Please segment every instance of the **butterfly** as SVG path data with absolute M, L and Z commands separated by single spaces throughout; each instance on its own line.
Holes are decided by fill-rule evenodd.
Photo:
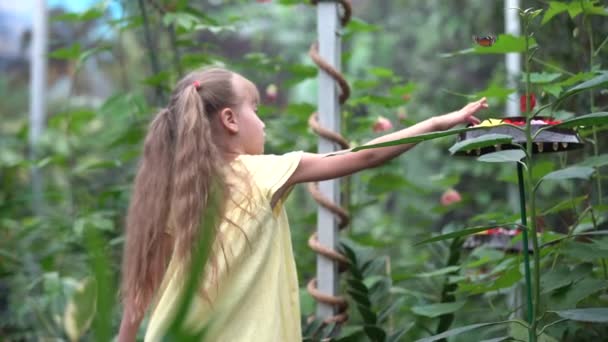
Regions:
M 496 41 L 497 40 L 496 36 L 492 35 L 484 36 L 479 36 L 473 35 L 473 40 L 479 45 L 485 47 L 489 47 L 493 45 Z

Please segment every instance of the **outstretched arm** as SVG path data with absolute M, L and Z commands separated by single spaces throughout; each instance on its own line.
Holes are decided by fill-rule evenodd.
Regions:
M 346 176 L 361 170 L 378 166 L 390 160 L 412 148 L 416 144 L 403 144 L 394 146 L 362 150 L 354 153 L 346 153 L 329 156 L 321 154 L 305 153 L 296 170 L 288 181 L 286 186 L 290 186 L 298 183 L 325 180 Z M 486 99 L 482 99 L 468 104 L 461 109 L 457 111 L 428 119 L 408 128 L 379 137 L 365 144 L 366 145 L 376 144 L 410 137 L 435 131 L 446 130 L 462 123 L 480 123 L 474 114 L 480 110 L 488 107 Z

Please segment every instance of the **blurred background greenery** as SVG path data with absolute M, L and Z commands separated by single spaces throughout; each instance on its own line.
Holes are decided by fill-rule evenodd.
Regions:
M 302 1 L 174 0 L 139 1 L 118 0 L 94 2 L 50 1 L 47 118 L 36 159 L 29 158 L 28 135 L 29 62 L 32 2 L 0 3 L 0 94 L 0 340 L 102 340 L 116 333 L 120 316 L 115 291 L 118 279 L 125 210 L 146 124 L 159 106 L 163 106 L 173 83 L 190 69 L 217 63 L 238 71 L 256 83 L 262 95 L 261 115 L 267 124 L 267 153 L 284 153 L 293 150 L 316 151 L 317 137 L 308 129 L 307 118 L 316 109 L 316 68 L 306 53 L 316 37 L 316 9 Z M 453 319 L 453 326 L 507 319 L 516 309 L 517 289 L 522 280 L 520 255 L 482 247 L 470 251 L 446 242 L 414 247 L 414 243 L 433 234 L 490 222 L 516 221 L 518 208 L 512 201 L 516 166 L 478 163 L 450 156 L 448 149 L 454 138 L 429 141 L 384 166 L 351 177 L 348 203 L 353 222 L 343 236 L 361 257 L 376 260 L 378 267 L 367 269 L 361 280 L 382 293 L 369 304 L 378 313 L 400 299 L 378 325 L 391 332 L 407 327 L 400 339 L 407 341 L 434 334 L 439 320 Z M 343 108 L 343 134 L 356 146 L 383 133 L 373 127 L 381 116 L 390 122 L 390 130 L 400 129 L 432 116 L 456 109 L 485 91 L 491 106 L 482 117 L 503 117 L 507 93 L 503 54 L 440 56 L 472 47 L 472 35 L 504 32 L 504 1 L 470 0 L 463 1 L 354 0 L 352 21 L 343 31 L 343 70 L 354 94 Z M 532 70 L 540 75 L 559 74 L 554 80 L 536 82 L 534 88 L 539 106 L 552 102 L 561 91 L 606 70 L 608 24 L 606 6 L 598 1 L 524 1 L 520 7 L 551 8 L 556 4 L 582 3 L 599 9 L 595 12 L 559 13 L 544 24 L 536 20 L 533 34 L 539 45 Z M 607 304 L 604 257 L 608 257 L 608 242 L 599 239 L 590 246 L 581 242 L 555 245 L 546 254 L 547 274 L 569 281 L 556 287 L 553 278 L 544 279 L 548 310 Z M 538 196 L 544 231 L 564 233 L 602 227 L 605 217 L 601 193 L 592 181 L 544 184 Z M 303 286 L 315 273 L 314 255 L 305 242 L 315 229 L 316 206 L 302 185 L 295 190 L 287 204 L 302 293 L 303 319 L 314 313 L 314 304 Z M 563 118 L 606 110 L 608 92 L 602 88 L 567 100 L 558 111 L 541 113 Z M 595 341 L 608 339 L 607 327 L 568 322 L 547 329 L 553 340 Z M 594 143 L 603 154 L 606 138 L 602 134 L 582 152 L 538 157 L 535 170 L 540 176 L 568 164 L 584 162 L 592 156 Z M 361 330 L 367 319 L 353 306 L 342 335 L 363 340 L 374 334 Z M 43 179 L 43 208 L 34 213 L 30 169 L 37 166 Z M 459 338 L 463 341 L 486 339 L 504 334 L 503 326 Z M 441 293 L 447 283 L 459 285 L 450 306 L 432 306 L 445 301 Z M 456 190 L 456 201 L 441 201 L 442 194 Z M 447 262 L 455 248 L 462 251 L 454 265 Z M 508 326 L 509 335 L 527 337 Z M 585 208 L 595 209 L 595 217 L 586 216 Z M 576 271 L 581 277 L 566 278 Z

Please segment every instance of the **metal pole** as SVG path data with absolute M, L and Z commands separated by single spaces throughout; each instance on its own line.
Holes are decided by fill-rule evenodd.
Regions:
M 522 231 L 522 249 L 524 256 L 524 264 L 526 288 L 527 314 L 526 320 L 529 324 L 534 319 L 532 297 L 532 288 L 530 268 L 528 236 L 525 194 L 523 172 L 523 167 L 521 163 L 517 163 L 518 180 L 520 199 L 520 205 L 521 223 L 526 227 Z M 540 251 L 534 251 L 534 253 L 538 253 Z M 531 334 L 535 332 L 530 331 Z
M 47 9 L 45 0 L 35 0 L 33 11 L 32 40 L 30 62 L 30 122 L 29 133 L 30 159 L 34 162 L 38 157 L 37 145 L 40 135 L 43 133 L 46 110 L 47 54 Z M 40 214 L 43 206 L 43 198 L 42 194 L 43 186 L 43 181 L 40 172 L 35 165 L 31 168 L 32 186 L 32 206 L 35 213 Z
M 317 28 L 319 40 L 319 55 L 335 68 L 340 71 L 340 37 L 339 10 L 337 2 L 318 2 L 317 7 Z M 336 132 L 340 132 L 340 115 L 339 90 L 333 78 L 321 69 L 318 78 L 318 103 L 319 121 L 321 126 Z M 317 289 L 323 293 L 336 296 L 338 288 L 338 268 L 336 263 L 322 255 L 317 254 Z M 336 248 L 338 241 L 338 220 L 336 216 L 320 205 L 318 211 L 318 218 L 317 231 L 319 242 L 324 246 L 331 248 Z M 325 197 L 332 199 L 334 203 L 340 203 L 339 179 L 319 182 L 319 190 Z M 318 153 L 328 153 L 337 151 L 339 147 L 334 143 L 320 136 L 318 147 Z M 333 306 L 318 302 L 317 311 L 317 317 L 322 319 L 335 315 L 335 310 Z

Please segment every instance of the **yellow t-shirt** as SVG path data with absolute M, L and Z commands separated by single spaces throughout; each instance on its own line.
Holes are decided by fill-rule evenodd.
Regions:
M 232 169 L 241 176 L 228 177 L 228 181 L 232 184 L 231 197 L 227 204 L 225 221 L 220 224 L 219 231 L 224 242 L 223 253 L 217 254 L 218 272 L 212 275 L 206 268 L 203 282 L 211 301 L 198 294 L 194 296 L 185 321 L 185 326 L 196 331 L 205 326 L 207 330 L 204 341 L 250 342 L 255 341 L 301 341 L 299 290 L 287 216 L 282 204 L 289 191 L 285 192 L 272 209 L 270 204 L 273 196 L 286 182 L 299 164 L 303 152 L 293 152 L 281 156 L 273 155 L 241 155 L 231 163 Z M 180 287 L 186 280 L 173 258 L 169 265 L 159 291 L 157 303 L 151 314 L 144 341 L 160 341 L 171 323 L 179 302 Z M 236 227 L 228 222 L 236 223 Z

